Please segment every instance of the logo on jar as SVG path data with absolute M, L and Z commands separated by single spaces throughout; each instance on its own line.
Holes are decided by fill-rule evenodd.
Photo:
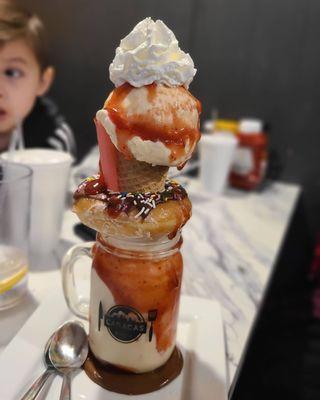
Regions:
M 130 343 L 138 340 L 141 335 L 147 333 L 147 323 L 141 313 L 132 307 L 120 305 L 114 306 L 104 313 L 102 304 L 100 301 L 99 308 L 99 314 L 98 329 L 100 332 L 102 323 L 108 330 L 111 336 L 116 340 L 123 343 Z M 157 315 L 157 310 L 152 310 L 148 312 L 148 319 L 151 323 L 149 331 L 149 341 L 151 341 L 153 333 L 153 323 Z

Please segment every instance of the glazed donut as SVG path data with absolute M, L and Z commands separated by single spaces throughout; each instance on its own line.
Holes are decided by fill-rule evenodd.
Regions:
M 86 179 L 78 188 L 74 195 L 74 203 L 73 210 L 84 224 L 94 229 L 103 236 L 115 236 L 121 238 L 128 238 L 157 240 L 166 236 L 170 239 L 181 229 L 191 216 L 191 204 L 186 192 L 181 185 L 173 181 L 167 181 L 165 185 L 165 189 L 161 192 L 132 193 L 107 191 L 100 181 L 98 176 L 94 176 Z

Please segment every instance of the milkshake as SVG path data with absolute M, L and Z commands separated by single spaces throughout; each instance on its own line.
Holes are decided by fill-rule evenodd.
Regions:
M 182 368 L 182 355 L 176 347 L 176 336 L 183 265 L 180 249 L 182 243 L 181 230 L 191 215 L 191 204 L 185 189 L 177 182 L 167 179 L 168 169 L 172 167 L 181 169 L 190 158 L 200 137 L 199 126 L 200 102 L 187 90 L 196 72 L 190 55 L 182 51 L 174 34 L 162 21 L 145 18 L 120 43 L 109 69 L 111 80 L 116 87 L 107 97 L 102 108 L 97 111 L 94 121 L 96 126 L 100 155 L 99 172 L 81 183 L 75 193 L 73 209 L 83 223 L 97 231 L 97 238 L 91 252 L 92 261 L 90 305 L 89 357 L 85 365 L 85 370 L 89 377 L 103 387 L 121 393 L 140 394 L 155 390 L 167 384 L 179 374 Z M 63 268 L 64 281 L 68 281 L 80 248 L 72 250 Z M 70 285 L 64 284 L 67 303 L 77 315 L 81 315 L 68 289 Z

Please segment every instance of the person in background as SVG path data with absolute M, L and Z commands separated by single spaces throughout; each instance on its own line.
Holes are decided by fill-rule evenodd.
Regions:
M 33 147 L 52 148 L 67 151 L 75 156 L 76 148 L 73 133 L 63 117 L 59 113 L 55 104 L 45 96 L 53 82 L 55 71 L 48 58 L 48 49 L 46 43 L 46 37 L 44 25 L 37 15 L 28 12 L 12 1 L 0 0 L 0 152 L 26 147 Z

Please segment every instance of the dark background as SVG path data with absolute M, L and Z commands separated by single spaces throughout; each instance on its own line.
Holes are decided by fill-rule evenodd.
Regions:
M 309 222 L 314 232 L 320 225 L 320 173 L 319 160 L 320 146 L 319 117 L 320 91 L 319 87 L 320 61 L 319 41 L 320 33 L 320 0 L 314 0 L 111 0 L 54 0 L 20 0 L 21 4 L 37 12 L 44 20 L 49 32 L 52 58 L 57 70 L 57 77 L 51 94 L 67 118 L 75 133 L 81 158 L 95 142 L 95 134 L 92 119 L 97 109 L 102 105 L 107 94 L 112 88 L 108 78 L 108 67 L 121 38 L 125 36 L 136 23 L 147 16 L 162 19 L 174 32 L 180 42 L 181 48 L 190 53 L 198 70 L 196 77 L 190 88 L 193 94 L 201 100 L 203 105 L 203 119 L 209 117 L 212 109 L 218 109 L 220 117 L 235 117 L 252 116 L 261 118 L 270 124 L 270 147 L 281 163 L 280 180 L 302 184 L 304 188 Z

